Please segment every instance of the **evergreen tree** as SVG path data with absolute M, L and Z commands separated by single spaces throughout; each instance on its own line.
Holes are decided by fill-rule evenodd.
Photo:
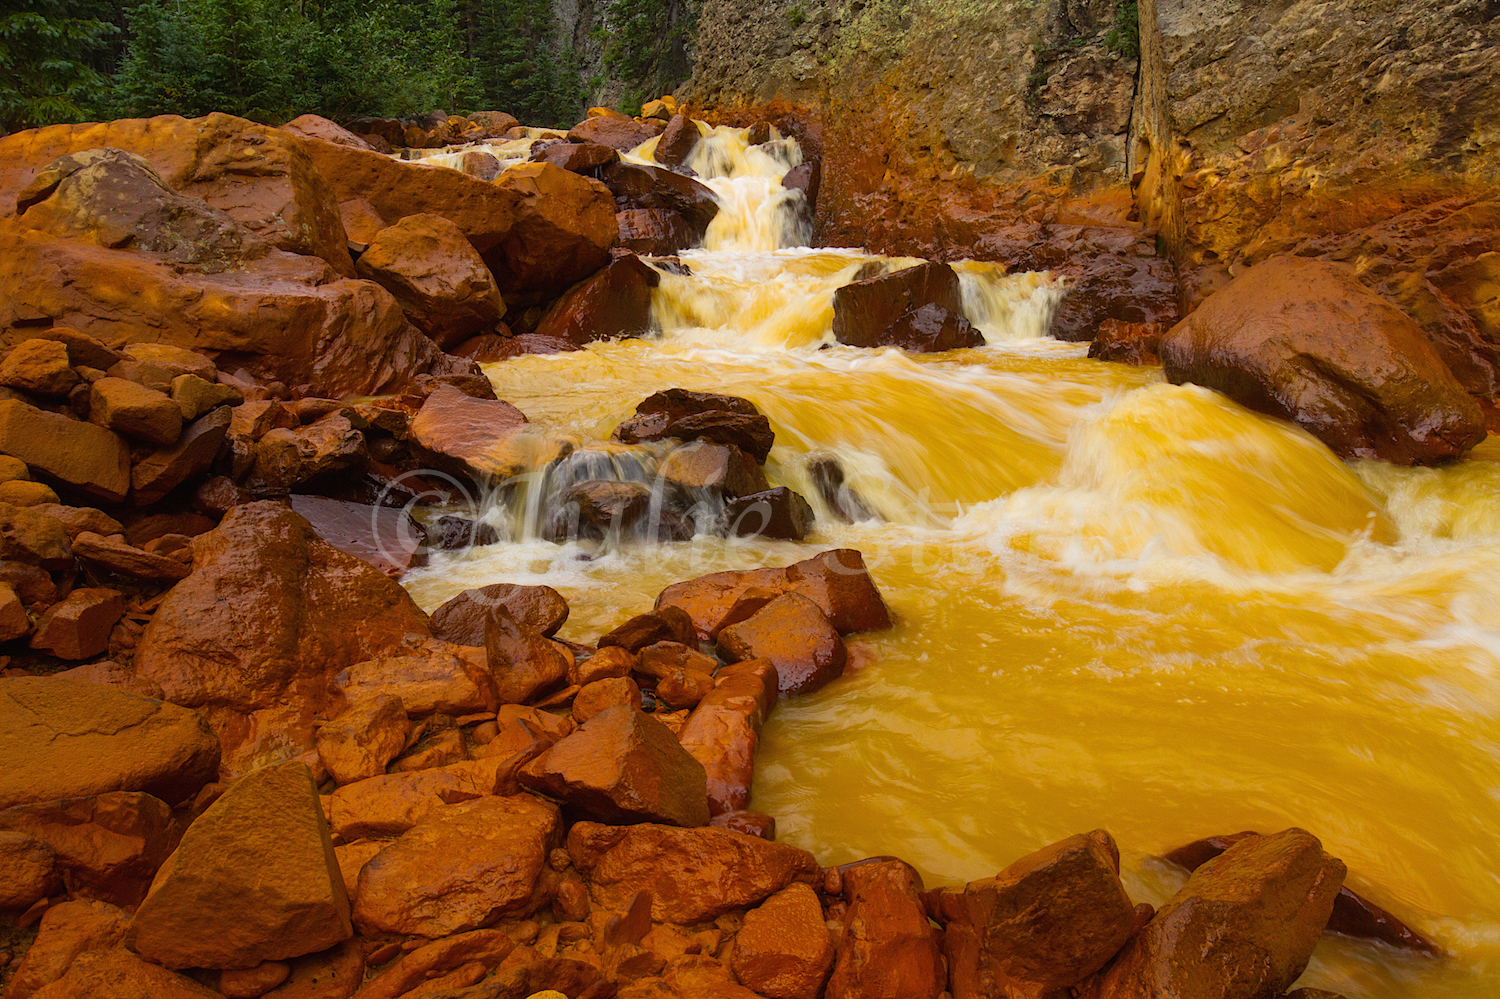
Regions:
M 84 120 L 93 113 L 95 102 L 109 82 L 95 64 L 107 51 L 110 38 L 118 29 L 93 8 L 99 6 L 70 0 L 3 0 L 0 4 L 0 125 L 9 130 L 61 122 Z

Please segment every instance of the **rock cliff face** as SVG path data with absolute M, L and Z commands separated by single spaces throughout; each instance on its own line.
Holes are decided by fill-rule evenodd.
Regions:
M 1060 333 L 1087 339 L 1103 320 L 1172 320 L 1253 264 L 1279 253 L 1343 261 L 1422 326 L 1465 387 L 1492 406 L 1500 389 L 1500 62 L 1500 4 L 1490 0 L 1414 4 L 1391 0 L 1140 0 L 1139 6 L 1106 0 L 782 0 L 750 7 L 727 0 L 704 0 L 693 77 L 681 93 L 708 115 L 733 124 L 769 117 L 823 158 L 818 241 L 941 257 L 971 256 L 1069 270 L 1088 302 L 1065 308 Z M 1077 263 L 1107 248 L 1106 274 Z

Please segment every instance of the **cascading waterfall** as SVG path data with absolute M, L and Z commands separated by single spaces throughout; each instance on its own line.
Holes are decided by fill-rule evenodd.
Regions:
M 965 311 L 989 346 L 933 356 L 850 348 L 831 342 L 832 292 L 866 266 L 911 263 L 801 245 L 800 196 L 778 182 L 801 153 L 790 139 L 749 147 L 742 131 L 708 126 L 690 164 L 722 202 L 704 248 L 680 254 L 689 274 L 665 273 L 652 301 L 658 333 L 569 354 L 524 356 L 486 369 L 499 394 L 572 449 L 508 515 L 511 541 L 437 558 L 405 581 L 429 610 L 466 587 L 499 581 L 555 585 L 574 605 L 564 636 L 586 642 L 650 604 L 665 584 L 711 571 L 790 562 L 831 546 L 860 548 L 900 620 L 894 631 L 852 639 L 853 668 L 838 683 L 780 705 L 763 733 L 752 806 L 777 816 L 781 837 L 833 864 L 889 852 L 916 863 L 932 885 L 988 876 L 1036 846 L 1103 825 L 1134 852 L 1122 859 L 1132 898 L 1161 903 L 1184 875 L 1147 855 L 1208 834 L 1305 826 L 1350 866 L 1350 884 L 1437 938 L 1452 956 L 1441 961 L 1399 955 L 1364 943 L 1326 937 L 1302 983 L 1361 999 L 1490 997 L 1500 964 L 1500 602 L 1500 442 L 1486 442 L 1462 463 L 1424 470 L 1338 460 L 1308 434 L 1196 387 L 1165 385 L 1159 371 L 1097 362 L 1044 334 L 1064 289 L 1047 274 L 1006 274 L 994 264 L 960 263 Z M 819 519 L 806 543 L 696 536 L 653 544 L 547 540 L 548 491 L 587 475 L 649 482 L 664 452 L 608 444 L 609 433 L 649 393 L 672 386 L 742 395 L 768 415 L 777 436 L 766 474 L 808 496 Z M 869 516 L 840 518 L 812 484 L 832 463 Z

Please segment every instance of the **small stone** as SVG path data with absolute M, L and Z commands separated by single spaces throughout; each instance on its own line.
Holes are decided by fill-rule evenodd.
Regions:
M 125 528 L 119 521 L 97 509 L 89 507 L 76 507 L 53 503 L 36 507 L 36 512 L 58 519 L 62 523 L 69 538 L 74 538 L 85 531 L 108 537 L 123 533 Z
M 678 672 L 695 672 L 712 676 L 719 666 L 718 660 L 699 652 L 694 648 L 680 642 L 670 641 L 660 641 L 639 649 L 637 671 L 646 675 L 658 678 L 664 678 Z
M 433 639 L 426 639 L 405 654 L 383 657 L 354 664 L 334 678 L 334 685 L 351 704 L 384 694 L 399 698 L 409 715 L 422 716 L 437 712 L 459 715 L 495 709 L 496 701 L 493 678 L 483 656 L 471 648 L 453 645 Z
M 767 999 L 817 999 L 833 964 L 835 951 L 816 892 L 806 884 L 794 883 L 746 914 L 742 928 L 736 936 L 732 967 L 739 982 Z
M 171 385 L 171 398 L 179 407 L 183 421 L 190 422 L 219 405 L 238 402 L 242 399 L 241 392 L 232 386 L 208 381 L 195 374 L 185 373 L 173 378 Z
M 182 374 L 193 374 L 211 383 L 217 381 L 217 370 L 212 360 L 204 355 L 187 349 L 164 343 L 136 343 L 125 346 L 124 353 L 141 365 L 149 367 L 153 373 L 159 371 L 165 374 L 168 387 L 172 378 Z
M 625 706 L 638 711 L 641 706 L 641 691 L 633 680 L 628 678 L 598 680 L 583 686 L 573 700 L 572 717 L 581 724 L 608 708 L 619 706 Z
M 0 910 L 25 910 L 54 891 L 60 884 L 55 851 L 46 843 L 22 832 L 0 831 Z
M 59 658 L 75 661 L 94 657 L 107 651 L 111 632 L 124 613 L 125 604 L 119 591 L 106 588 L 82 588 L 73 590 L 66 599 L 48 609 L 39 620 L 30 643 L 31 648 L 44 651 Z
M 400 698 L 385 693 L 358 702 L 318 730 L 317 738 L 318 755 L 329 774 L 341 785 L 384 774 L 387 764 L 405 748 L 410 730 L 410 724 Z
M 108 428 L 136 440 L 159 445 L 171 445 L 179 439 L 183 423 L 182 409 L 167 394 L 121 378 L 107 377 L 94 381 L 90 387 L 89 415 L 91 422 Z
M 606 647 L 585 658 L 577 658 L 569 674 L 570 683 L 581 686 L 585 686 L 599 680 L 628 677 L 637 667 L 639 662 L 638 657 L 620 647 Z
M 714 689 L 715 683 L 713 676 L 697 671 L 677 669 L 672 671 L 665 676 L 659 678 L 655 689 L 657 698 L 675 710 L 696 706 L 706 695 Z
M 67 395 L 80 380 L 79 375 L 71 368 L 67 349 L 62 343 L 42 339 L 29 339 L 15 346 L 0 364 L 0 384 L 38 395 L 59 397 Z
M 25 462 L 9 455 L 0 455 L 0 482 L 27 481 L 31 479 L 30 471 Z
M 406 772 L 439 767 L 467 760 L 469 758 L 463 734 L 456 729 L 449 729 L 426 741 L 417 749 L 397 759 L 390 768 L 395 772 Z
M 776 837 L 776 821 L 773 817 L 760 812 L 748 810 L 734 810 L 717 814 L 709 821 L 712 826 L 773 841 Z
M 228 999 L 255 999 L 266 994 L 286 980 L 290 973 L 290 965 L 280 961 L 266 961 L 250 969 L 221 971 L 219 978 L 219 992 Z
M 661 641 L 672 641 L 687 645 L 696 644 L 696 637 L 693 631 L 691 619 L 684 613 L 674 608 L 666 608 L 633 617 L 600 638 L 597 644 L 600 649 L 612 646 L 617 646 L 636 654 L 647 646 Z
M 842 675 L 847 661 L 847 650 L 839 634 L 819 607 L 811 600 L 796 593 L 788 593 L 773 600 L 746 621 L 725 628 L 720 632 L 718 641 L 721 652 L 732 661 L 766 658 L 775 664 L 782 694 L 798 694 L 816 690 Z
M 703 765 L 707 774 L 710 810 L 717 814 L 745 809 L 749 802 L 759 730 L 777 701 L 779 683 L 775 666 L 767 660 L 757 659 L 730 665 L 721 670 L 713 690 L 706 694 L 689 716 L 679 735 L 683 747 Z

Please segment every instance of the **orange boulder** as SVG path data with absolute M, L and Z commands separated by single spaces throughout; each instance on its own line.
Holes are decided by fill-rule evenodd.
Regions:
M 807 884 L 794 883 L 746 914 L 743 925 L 736 936 L 732 967 L 738 981 L 760 995 L 776 999 L 817 999 L 833 964 L 835 951 L 817 895 Z
M 724 628 L 718 636 L 718 649 L 731 661 L 765 658 L 775 666 L 782 694 L 798 694 L 816 690 L 842 675 L 847 659 L 847 650 L 842 639 L 817 604 L 798 593 L 792 592 L 776 598 L 743 622 Z
M 68 967 L 65 975 L 33 993 L 33 999 L 98 999 L 107 995 L 111 999 L 223 999 L 222 994 L 206 988 L 192 979 L 143 960 L 123 948 L 92 950 L 78 955 Z
M 717 815 L 746 808 L 749 802 L 756 750 L 760 728 L 776 702 L 779 684 L 776 668 L 769 660 L 757 659 L 734 664 L 721 670 L 714 688 L 699 701 L 679 735 L 683 747 L 703 765 L 707 774 L 710 811 Z
M 484 644 L 485 623 L 497 608 L 503 607 L 519 624 L 539 631 L 550 638 L 568 618 L 568 603 L 556 590 L 548 586 L 528 586 L 501 583 L 466 590 L 437 608 L 432 615 L 431 622 L 434 636 L 459 645 L 480 646 Z
M 947 980 L 940 949 L 940 933 L 931 926 L 920 903 L 921 879 L 911 867 L 900 860 L 878 860 L 844 867 L 842 871 L 843 894 L 848 903 L 834 971 L 826 989 L 827 999 L 937 999 Z
M 43 987 L 65 976 L 69 969 L 82 954 L 113 948 L 122 942 L 130 924 L 130 913 L 104 902 L 78 900 L 62 902 L 47 909 L 41 918 L 36 939 L 21 961 L 4 993 L 6 999 L 28 999 Z
M 620 257 L 566 292 L 548 311 L 537 326 L 536 335 L 554 337 L 579 346 L 593 341 L 645 335 L 650 330 L 652 289 L 659 284 L 660 275 L 632 253 Z
M 318 755 L 325 768 L 338 783 L 345 784 L 384 774 L 387 766 L 406 746 L 410 725 L 400 698 L 392 695 L 377 695 L 358 702 L 319 729 L 317 736 Z
M 144 898 L 157 871 L 177 845 L 182 831 L 169 806 L 157 797 L 139 792 L 114 791 L 88 796 L 19 805 L 0 811 L 0 829 L 27 834 L 46 843 L 55 853 L 57 869 L 65 874 L 74 894 L 120 905 L 136 905 Z
M 492 185 L 514 199 L 515 223 L 497 247 L 485 255 L 502 293 L 512 304 L 528 305 L 547 300 L 606 265 L 618 232 L 612 195 L 601 183 L 548 163 L 529 163 L 507 169 Z
M 356 270 L 360 277 L 375 281 L 391 293 L 414 324 L 442 347 L 452 347 L 475 334 L 492 330 L 506 308 L 490 270 L 456 224 L 436 214 L 415 214 L 379 231 L 359 258 Z
M 839 342 L 858 347 L 883 346 L 889 342 L 889 332 L 905 314 L 927 305 L 935 305 L 953 314 L 962 315 L 962 300 L 957 273 L 947 264 L 928 261 L 893 273 L 879 274 L 843 286 L 835 292 L 833 332 Z
M 572 663 L 554 643 L 539 631 L 519 623 L 504 607 L 497 607 L 485 623 L 485 654 L 493 676 L 499 703 L 525 703 L 566 684 Z

